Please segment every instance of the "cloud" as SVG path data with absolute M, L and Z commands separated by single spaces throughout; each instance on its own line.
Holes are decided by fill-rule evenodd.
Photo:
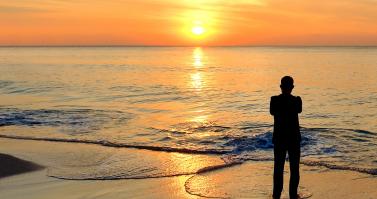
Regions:
M 30 13 L 43 12 L 47 12 L 51 10 L 40 8 L 34 7 L 16 6 L 1 6 L 0 4 L 0 13 L 4 14 L 7 13 Z

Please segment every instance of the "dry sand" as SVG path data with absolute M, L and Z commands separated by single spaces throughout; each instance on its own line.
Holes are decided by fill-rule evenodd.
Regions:
M 1 163 L 1 169 L 15 170 L 12 172 L 20 174 L 0 178 L 0 199 L 19 199 L 24 198 L 37 199 L 52 198 L 57 199 L 61 198 L 68 199 L 101 198 L 202 198 L 199 196 L 231 198 L 270 198 L 272 174 L 272 162 L 254 162 L 250 161 L 243 164 L 195 175 L 183 175 L 179 176 L 148 179 L 104 180 L 64 180 L 46 176 L 49 168 L 41 170 L 37 164 L 43 165 L 46 152 L 46 146 L 58 145 L 64 148 L 58 151 L 60 153 L 68 148 L 77 147 L 77 144 L 45 142 L 5 139 L 0 139 L 0 153 L 5 153 L 28 160 L 24 161 L 5 155 L 0 155 L 1 159 L 6 158 L 6 164 Z M 348 198 L 371 199 L 377 197 L 377 177 L 352 171 L 332 170 L 321 167 L 307 166 L 301 165 L 301 182 L 300 187 L 301 193 L 312 194 L 312 199 Z M 287 190 L 288 174 L 286 171 L 285 184 L 285 190 Z M 36 164 L 28 162 L 33 160 Z

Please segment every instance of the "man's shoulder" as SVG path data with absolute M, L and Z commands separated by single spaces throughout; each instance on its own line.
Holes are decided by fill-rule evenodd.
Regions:
M 301 101 L 301 97 L 299 96 L 293 96 L 296 101 Z
M 271 96 L 271 100 L 277 100 L 282 98 L 284 96 L 281 94 L 279 95 L 277 95 Z
M 283 95 L 279 94 L 281 95 L 277 95 L 271 96 L 271 99 L 276 99 L 281 97 Z
M 271 96 L 271 102 L 274 101 L 278 100 L 279 96 L 280 95 L 274 95 L 276 96 Z
M 281 94 L 279 95 L 277 95 L 271 96 L 271 101 L 274 100 L 281 100 L 279 99 L 286 100 L 287 98 L 288 97 Z M 288 99 L 299 100 L 301 101 L 301 97 L 299 96 L 290 95 L 289 94 Z

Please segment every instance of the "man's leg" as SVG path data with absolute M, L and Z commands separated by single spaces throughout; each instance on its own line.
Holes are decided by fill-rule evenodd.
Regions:
M 300 144 L 298 143 L 299 144 L 294 144 L 289 146 L 288 148 L 288 152 L 290 165 L 290 177 L 289 194 L 291 199 L 296 199 L 297 197 L 297 191 L 299 183 L 300 177 L 299 173 L 300 153 Z
M 274 165 L 273 184 L 273 197 L 274 199 L 278 199 L 280 198 L 283 187 L 283 176 L 284 166 L 286 154 L 286 148 L 280 145 L 275 144 L 274 147 Z

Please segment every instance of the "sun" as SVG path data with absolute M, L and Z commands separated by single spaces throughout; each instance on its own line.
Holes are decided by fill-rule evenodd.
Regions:
M 202 35 L 205 31 L 205 29 L 201 26 L 194 26 L 191 31 L 192 31 L 193 34 L 198 35 Z

